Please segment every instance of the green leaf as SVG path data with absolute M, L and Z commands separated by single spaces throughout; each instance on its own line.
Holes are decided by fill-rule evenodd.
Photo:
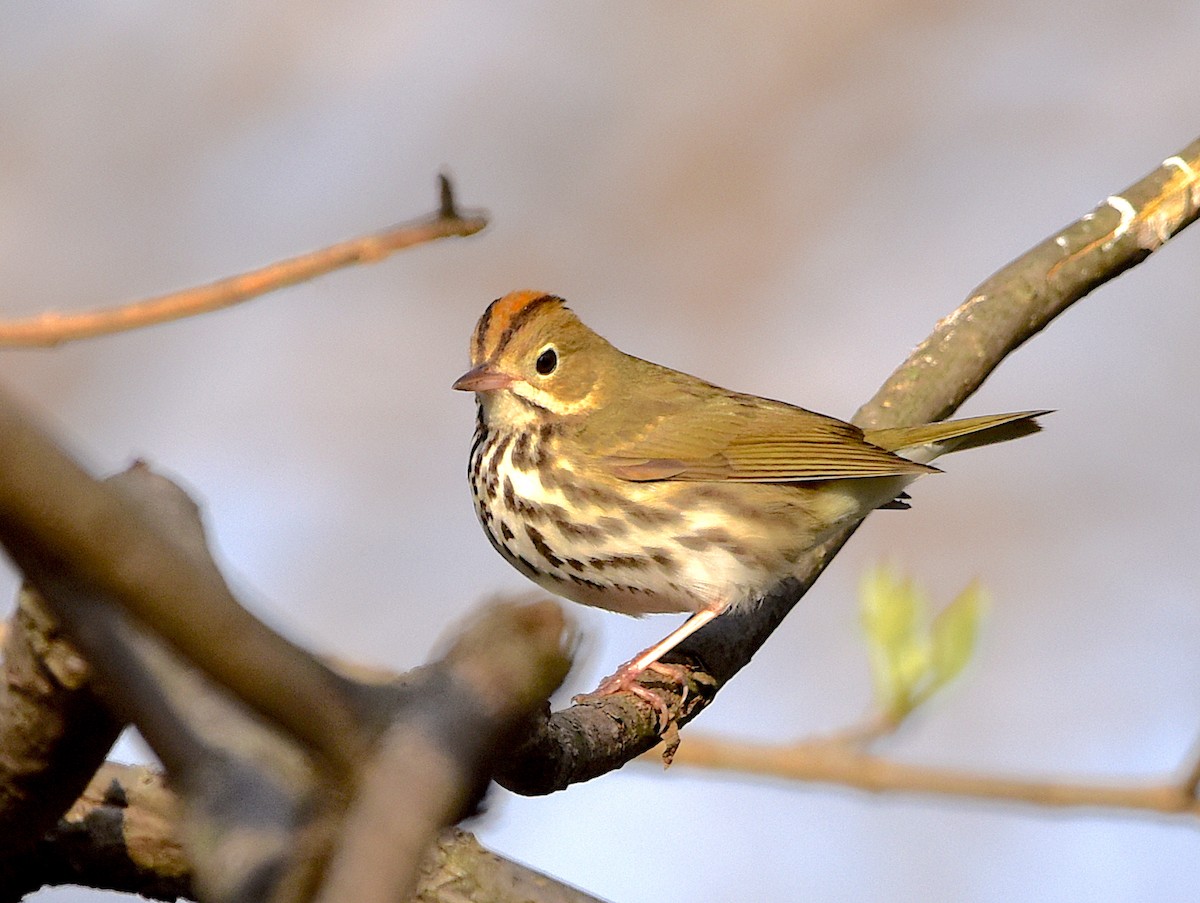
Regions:
M 926 598 L 911 580 L 902 578 L 884 565 L 867 570 L 860 587 L 861 615 L 867 639 L 873 680 L 879 705 L 891 718 L 900 719 L 910 711 L 917 696 L 918 689 L 929 669 L 931 652 L 927 632 L 923 627 L 928 606 Z
M 861 615 L 869 639 L 883 648 L 894 648 L 906 644 L 916 632 L 918 623 L 923 618 L 926 605 L 924 597 L 910 580 L 902 579 L 886 566 L 878 566 L 867 570 L 860 585 Z
M 973 581 L 934 619 L 931 630 L 932 647 L 931 658 L 933 691 L 943 687 L 959 675 L 973 654 L 977 643 L 980 621 L 987 599 L 986 592 L 977 581 Z
M 860 587 L 860 605 L 877 705 L 890 720 L 897 723 L 960 673 L 974 653 L 986 593 L 977 582 L 973 582 L 930 622 L 928 617 L 929 603 L 923 591 L 910 579 L 901 577 L 891 568 L 877 565 L 863 575 Z

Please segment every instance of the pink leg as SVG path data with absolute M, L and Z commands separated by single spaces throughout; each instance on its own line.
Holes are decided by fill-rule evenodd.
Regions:
M 678 678 L 680 669 L 660 663 L 658 659 L 719 614 L 718 610 L 704 610 L 693 615 L 679 627 L 662 640 L 623 665 L 612 675 L 606 678 L 593 693 L 576 699 L 610 695 L 621 692 L 629 692 L 646 701 L 654 707 L 664 723 L 669 722 L 670 716 L 665 704 L 658 696 L 637 683 L 638 678 L 645 670 L 653 670 Z

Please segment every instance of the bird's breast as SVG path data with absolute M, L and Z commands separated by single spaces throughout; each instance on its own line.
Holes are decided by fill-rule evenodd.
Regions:
M 627 482 L 589 466 L 589 458 L 575 453 L 553 427 L 502 431 L 482 424 L 471 457 L 470 474 L 476 512 L 492 544 L 516 568 L 549 591 L 581 603 L 630 614 L 721 609 L 757 598 L 794 571 L 798 562 L 827 531 L 828 523 L 859 512 L 855 497 L 811 486 L 680 482 Z

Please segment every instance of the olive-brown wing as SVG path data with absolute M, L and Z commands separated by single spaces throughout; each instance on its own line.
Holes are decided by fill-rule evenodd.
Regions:
M 595 456 L 601 467 L 613 475 L 629 481 L 680 480 L 703 481 L 792 482 L 923 474 L 937 469 L 908 460 L 867 441 L 862 431 L 853 425 L 797 407 L 752 396 L 730 395 L 702 401 L 652 420 L 634 438 L 611 444 L 607 453 Z

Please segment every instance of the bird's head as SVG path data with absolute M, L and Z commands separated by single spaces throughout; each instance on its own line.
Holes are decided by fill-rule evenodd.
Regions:
M 540 420 L 572 417 L 592 412 L 604 397 L 604 374 L 620 364 L 621 353 L 582 323 L 561 298 L 536 291 L 518 291 L 493 301 L 478 321 L 471 340 L 470 355 L 472 367 L 452 385 L 455 389 L 475 392 L 487 418 L 514 425 Z

